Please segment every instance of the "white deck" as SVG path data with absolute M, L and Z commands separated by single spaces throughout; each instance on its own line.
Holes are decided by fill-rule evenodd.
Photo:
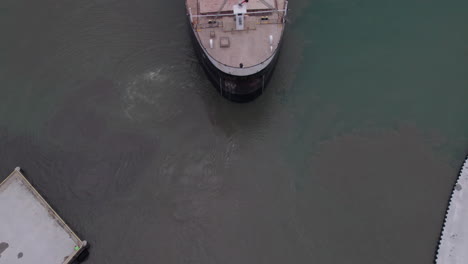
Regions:
M 468 263 L 468 157 L 463 166 L 458 180 L 453 192 L 446 217 L 445 225 L 443 230 L 436 261 L 437 264 L 463 264 Z
M 198 35 L 201 42 L 211 56 L 222 63 L 226 65 L 238 67 L 242 62 L 245 67 L 250 67 L 258 64 L 266 60 L 276 52 L 282 33 L 282 24 L 266 24 L 264 25 L 257 25 L 256 31 L 242 31 L 226 32 L 222 30 L 210 29 L 199 30 Z M 221 48 L 218 41 L 223 37 L 229 37 L 230 41 L 230 48 Z M 214 43 L 214 47 L 211 49 L 209 43 L 210 39 L 210 31 L 215 31 L 217 36 L 213 39 Z M 273 39 L 273 44 L 270 49 L 269 38 L 270 34 Z
M 200 13 L 204 14 L 209 13 L 215 13 L 220 11 L 225 13 L 226 11 L 231 12 L 234 5 L 240 2 L 237 0 L 227 0 L 223 8 L 224 0 L 204 0 L 199 2 L 200 8 Z M 270 8 L 259 0 L 250 0 L 248 3 L 249 10 L 258 10 L 267 9 Z M 276 0 L 264 0 L 268 5 L 276 8 Z
M 5 181 L 0 184 L 0 264 L 15 264 L 13 263 L 32 264 L 42 263 L 53 264 L 68 263 L 81 249 L 85 245 L 69 228 L 35 190 L 24 177 L 19 170 L 15 170 Z
M 287 0 L 251 0 L 245 5 L 247 9 L 247 13 L 244 18 L 244 30 L 237 30 L 234 15 L 233 5 L 239 2 L 238 0 L 228 0 L 223 9 L 226 12 L 217 16 L 217 12 L 223 4 L 225 0 L 186 0 L 187 13 L 191 15 L 192 26 L 199 41 L 209 57 L 224 67 L 239 68 L 246 68 L 258 66 L 271 58 L 277 52 L 282 36 L 284 28 L 284 19 L 286 15 L 285 11 L 287 4 Z M 229 45 L 227 48 L 220 45 L 222 39 L 229 39 Z M 212 13 L 208 16 L 204 14 Z

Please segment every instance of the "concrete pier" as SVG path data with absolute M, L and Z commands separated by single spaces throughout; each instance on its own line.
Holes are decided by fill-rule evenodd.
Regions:
M 443 229 L 439 247 L 436 258 L 436 264 L 457 264 L 468 263 L 468 156 L 462 168 L 458 179 L 454 187 L 450 201 Z
M 18 166 L 0 185 L 0 264 L 10 264 L 19 263 L 28 264 L 45 263 L 52 264 L 71 263 L 85 249 L 87 242 L 80 239 L 51 207 L 28 181 L 21 172 Z

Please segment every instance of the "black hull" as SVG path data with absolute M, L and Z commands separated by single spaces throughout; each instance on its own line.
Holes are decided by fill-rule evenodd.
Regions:
M 279 47 L 274 56 L 274 57 L 266 67 L 260 71 L 254 74 L 246 76 L 239 76 L 227 74 L 216 67 L 208 58 L 195 35 L 194 31 L 190 28 L 192 42 L 197 56 L 205 72 L 210 80 L 221 95 L 231 101 L 238 102 L 248 102 L 253 100 L 263 93 L 272 75 L 279 56 Z

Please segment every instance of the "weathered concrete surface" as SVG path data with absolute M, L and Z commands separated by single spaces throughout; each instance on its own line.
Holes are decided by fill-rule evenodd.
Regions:
M 457 264 L 468 263 L 468 195 L 467 191 L 468 187 L 468 156 L 463 166 L 458 180 L 454 188 L 446 217 L 436 261 L 437 264 Z
M 67 263 L 79 252 L 84 245 L 82 241 L 78 238 L 62 220 L 34 189 L 24 177 L 19 170 L 15 170 L 7 179 L 0 184 L 0 264 L 25 263 L 23 264 L 46 263 L 54 264 Z

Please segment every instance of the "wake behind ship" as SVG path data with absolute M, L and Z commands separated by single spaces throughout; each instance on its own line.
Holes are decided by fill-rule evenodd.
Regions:
M 270 79 L 277 61 L 286 19 L 288 2 L 284 0 L 247 0 L 243 1 L 235 0 L 186 0 L 186 6 L 196 53 L 207 75 L 222 95 L 233 101 L 243 102 L 252 100 L 262 93 Z

